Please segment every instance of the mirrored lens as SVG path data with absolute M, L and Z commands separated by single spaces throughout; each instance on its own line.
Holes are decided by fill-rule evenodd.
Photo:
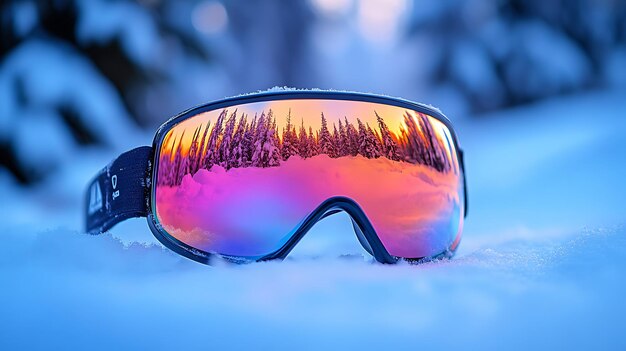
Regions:
M 408 258 L 419 258 L 440 254 L 459 240 L 463 219 L 463 181 L 455 146 L 449 129 L 437 119 L 410 109 L 368 102 L 312 99 L 286 99 L 245 104 L 201 113 L 177 124 L 166 133 L 159 147 L 155 200 L 157 220 L 168 234 L 185 244 L 204 251 L 236 256 L 259 257 L 276 251 L 289 239 L 300 223 L 326 199 L 336 196 L 349 197 L 357 202 L 370 220 L 382 242 L 391 255 Z

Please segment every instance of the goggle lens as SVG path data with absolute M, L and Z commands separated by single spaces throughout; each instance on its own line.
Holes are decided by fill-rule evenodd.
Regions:
M 156 220 L 170 236 L 189 246 L 203 251 L 241 257 L 258 258 L 276 251 L 291 237 L 305 218 L 327 199 L 337 196 L 348 197 L 357 202 L 371 222 L 384 247 L 393 256 L 408 258 L 428 257 L 441 253 L 458 241 L 463 223 L 464 201 L 463 176 L 452 135 L 446 125 L 435 118 L 413 110 L 379 103 L 327 99 L 289 99 L 249 103 L 203 112 L 177 123 L 165 135 L 159 145 L 155 195 Z

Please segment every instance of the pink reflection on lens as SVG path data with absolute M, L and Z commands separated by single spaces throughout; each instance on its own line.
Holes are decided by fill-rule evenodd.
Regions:
M 362 102 L 310 100 L 285 100 L 268 103 L 243 105 L 223 110 L 200 114 L 177 125 L 165 136 L 160 152 L 156 197 L 157 218 L 169 234 L 188 245 L 205 251 L 238 256 L 256 257 L 268 254 L 280 248 L 297 228 L 300 222 L 326 199 L 335 196 L 345 196 L 355 200 L 369 218 L 386 249 L 394 256 L 413 258 L 430 256 L 444 251 L 457 239 L 462 227 L 462 209 L 461 184 L 456 153 L 448 130 L 442 123 L 428 116 L 396 107 Z M 340 116 L 331 128 L 322 111 L 328 115 Z M 287 117 L 285 123 L 279 124 L 276 111 L 281 111 Z M 291 115 L 292 111 L 305 111 L 299 104 L 305 105 L 310 114 Z M 299 127 L 291 123 L 293 119 L 302 121 Z

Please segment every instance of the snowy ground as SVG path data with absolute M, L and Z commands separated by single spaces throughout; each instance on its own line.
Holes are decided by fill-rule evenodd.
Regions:
M 322 222 L 287 261 L 237 266 L 206 267 L 179 257 L 158 246 L 141 218 L 118 226 L 110 235 L 90 236 L 80 234 L 82 191 L 89 177 L 110 159 L 113 152 L 80 151 L 73 163 L 60 168 L 46 183 L 30 191 L 15 186 L 7 175 L 0 173 L 0 233 L 4 249 L 0 261 L 0 350 L 34 347 L 50 349 L 93 348 L 97 349 L 198 347 L 205 348 L 352 349 L 363 348 L 416 349 L 426 347 L 484 349 L 488 348 L 625 349 L 626 244 L 625 175 L 626 91 L 568 97 L 473 120 L 458 120 L 459 135 L 466 153 L 469 178 L 469 215 L 456 259 L 417 266 L 377 264 L 356 255 L 337 257 L 343 253 L 362 253 L 346 219 L 336 215 L 327 220 L 345 221 L 346 232 L 329 233 Z M 149 144 L 151 136 L 144 135 L 128 144 Z

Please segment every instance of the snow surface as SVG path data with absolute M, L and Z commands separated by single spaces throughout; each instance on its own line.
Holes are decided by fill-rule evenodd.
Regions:
M 73 149 L 74 157 L 60 166 L 55 174 L 34 189 L 20 188 L 6 172 L 0 170 L 0 232 L 4 249 L 0 259 L 0 349 L 91 349 L 146 348 L 279 349 L 416 349 L 420 348 L 505 349 L 626 349 L 624 337 L 626 247 L 624 199 L 626 195 L 625 91 L 615 91 L 573 96 L 456 123 L 466 155 L 470 209 L 459 251 L 455 259 L 420 265 L 381 265 L 364 258 L 345 216 L 328 217 L 346 224 L 346 231 L 330 233 L 323 229 L 337 226 L 321 222 L 286 261 L 236 266 L 225 264 L 210 268 L 190 261 L 160 247 L 152 237 L 143 219 L 131 220 L 115 228 L 110 235 L 90 236 L 81 233 L 83 191 L 88 179 L 114 155 L 89 149 Z M 136 144 L 150 144 L 149 136 L 136 136 Z

